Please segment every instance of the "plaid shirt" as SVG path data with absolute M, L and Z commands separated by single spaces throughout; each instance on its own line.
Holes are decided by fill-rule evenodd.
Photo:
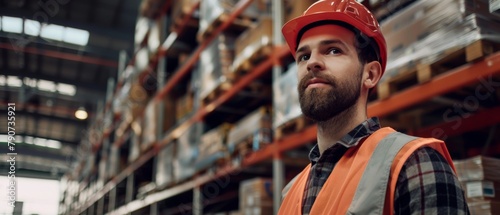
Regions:
M 413 214 L 469 214 L 468 208 L 463 191 L 459 182 L 445 158 L 433 149 L 426 147 L 419 149 L 410 156 L 404 165 L 397 180 L 394 207 L 394 214 L 408 215 Z M 349 148 L 357 145 L 361 139 L 368 136 L 380 128 L 379 120 L 375 117 L 367 120 L 355 128 L 335 144 L 324 152 L 322 157 L 316 144 L 308 155 L 311 161 L 311 169 L 304 192 L 302 214 L 309 214 L 316 198 L 323 185 L 327 180 L 335 165 Z

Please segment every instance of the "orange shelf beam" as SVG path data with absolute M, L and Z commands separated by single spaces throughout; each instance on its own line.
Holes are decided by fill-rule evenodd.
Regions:
M 442 95 L 470 84 L 477 82 L 481 79 L 493 74 L 500 72 L 500 52 L 497 52 L 480 61 L 475 63 L 465 65 L 438 76 L 426 83 L 417 85 L 383 100 L 375 101 L 368 105 L 368 115 L 382 117 L 411 106 L 430 99 L 435 96 Z
M 473 131 L 479 130 L 500 123 L 500 106 L 480 111 L 468 117 L 464 117 L 456 118 L 456 120 L 444 123 L 426 128 L 416 131 L 414 135 L 425 137 L 434 137 L 440 139 L 446 140 L 449 136 L 454 136 L 468 132 Z

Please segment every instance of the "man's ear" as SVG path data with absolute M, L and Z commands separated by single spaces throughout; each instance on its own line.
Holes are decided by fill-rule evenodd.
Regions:
M 375 87 L 379 81 L 382 75 L 382 69 L 381 64 L 377 61 L 371 61 L 373 62 L 366 63 L 364 67 L 363 84 L 367 89 L 370 89 Z

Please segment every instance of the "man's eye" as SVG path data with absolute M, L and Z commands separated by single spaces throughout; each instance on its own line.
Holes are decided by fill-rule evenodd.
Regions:
M 305 61 L 309 59 L 309 55 L 300 55 L 297 59 L 298 62 Z
M 339 54 L 340 54 L 343 52 L 339 49 L 337 48 L 333 48 L 329 50 L 329 54 L 336 54 L 334 55 Z

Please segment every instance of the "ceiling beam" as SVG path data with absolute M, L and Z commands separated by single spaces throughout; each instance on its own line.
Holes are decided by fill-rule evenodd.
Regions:
M 107 87 L 103 85 L 94 83 L 87 83 L 80 81 L 76 80 L 72 80 L 58 76 L 55 76 L 38 73 L 28 72 L 22 71 L 24 70 L 11 69 L 7 69 L 2 71 L 2 75 L 11 76 L 16 76 L 21 78 L 28 77 L 26 78 L 36 79 L 40 79 L 52 81 L 57 83 L 61 83 L 73 85 L 78 89 L 84 89 L 89 93 L 103 95 L 101 94 L 106 93 Z M 62 74 L 66 71 L 61 71 Z
M 46 148 L 48 147 L 39 146 L 31 144 L 22 143 L 20 144 L 16 144 L 16 150 L 20 156 L 25 156 L 27 155 L 36 157 L 49 158 L 52 160 L 55 160 L 64 162 L 71 161 L 72 157 L 72 155 L 65 155 L 61 153 L 60 149 Z M 6 154 L 12 152 L 10 151 L 9 151 L 7 147 L 1 147 L 0 149 L 0 153 L 2 154 Z
M 70 124 L 75 125 L 82 129 L 86 129 L 88 124 L 88 120 L 84 120 L 72 119 L 63 117 L 55 116 L 50 116 L 40 113 L 34 112 L 36 113 L 26 111 L 25 109 L 21 109 L 17 106 L 15 111 L 16 117 L 16 119 L 19 119 L 17 117 L 29 117 L 36 118 L 41 120 L 44 119 L 49 120 L 53 122 L 58 122 L 64 124 Z M 0 109 L 0 114 L 3 116 L 7 116 L 7 109 Z M 66 111 L 62 108 L 59 108 L 55 107 L 56 108 L 55 112 L 58 112 L 59 110 Z M 1 105 L 4 102 L 0 102 Z M 68 110 L 69 112 L 69 109 L 65 109 Z
M 76 94 L 72 96 L 43 91 L 39 90 L 33 91 L 33 95 L 38 95 L 47 98 L 67 101 L 77 103 L 78 106 L 86 104 L 91 104 L 94 109 L 98 102 L 105 100 L 105 93 L 98 93 L 100 94 L 89 92 L 85 89 L 77 89 Z M 4 86 L 2 90 L 14 93 L 14 97 L 18 96 L 18 93 L 21 88 L 19 87 L 12 87 Z M 7 102 L 5 101 L 0 101 L 0 102 Z M 91 112 L 88 113 L 91 114 Z M 11 102 L 13 101 L 8 101 Z
M 31 12 L 24 9 L 4 7 L 0 8 L 0 14 L 7 16 L 29 19 L 34 20 L 41 22 L 46 22 L 50 24 L 53 24 L 80 29 L 90 31 L 90 38 L 94 34 L 105 37 L 110 38 L 114 40 L 133 41 L 134 37 L 135 23 L 131 23 L 130 30 L 126 29 L 121 29 L 102 27 L 94 24 L 78 22 L 67 20 L 62 20 L 54 17 L 46 16 L 41 16 L 44 14 L 38 13 L 43 11 L 35 11 Z
M 25 41 L 15 41 L 20 39 L 15 37 L 20 35 L 18 34 L 13 34 L 7 33 L 0 31 L 0 38 L 5 38 L 3 42 L 12 42 L 14 43 L 19 42 L 18 46 L 23 46 L 27 45 L 31 43 L 36 44 L 41 44 L 45 48 L 49 49 L 62 48 L 63 52 L 67 53 L 76 52 L 80 53 L 82 52 L 86 53 L 87 56 L 91 56 L 98 57 L 102 59 L 113 60 L 118 60 L 119 52 L 121 50 L 114 50 L 107 48 L 100 47 L 89 44 L 85 46 L 74 45 L 66 43 L 56 42 L 51 41 L 43 39 L 39 37 L 35 37 L 29 36 L 30 37 L 20 36 L 26 39 Z
M 17 52 L 21 52 L 45 56 L 49 57 L 62 59 L 92 64 L 104 66 L 108 67 L 117 68 L 119 63 L 116 61 L 99 58 L 64 52 L 41 49 L 33 47 L 19 47 L 15 46 L 11 43 L 0 43 L 0 49 L 5 49 L 12 50 Z
M 45 135 L 41 135 L 33 134 L 29 132 L 22 132 L 20 133 L 16 133 L 16 135 L 23 136 L 28 136 L 36 138 L 38 137 L 39 138 L 49 139 L 61 142 L 61 144 L 63 147 L 66 146 L 76 147 L 77 146 L 81 143 L 80 142 L 81 137 L 78 137 L 78 140 L 71 140 L 73 141 L 64 140 L 57 138 L 49 137 Z

